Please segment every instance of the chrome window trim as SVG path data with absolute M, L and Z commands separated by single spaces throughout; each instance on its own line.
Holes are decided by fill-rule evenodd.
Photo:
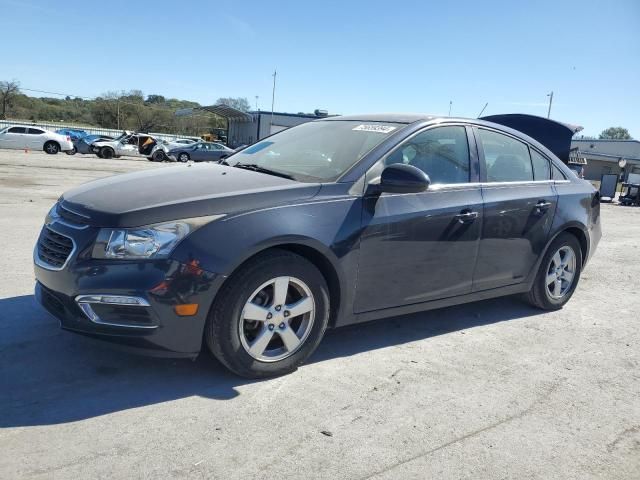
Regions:
M 114 322 L 107 322 L 101 319 L 95 312 L 91 306 L 92 304 L 115 305 L 121 305 L 133 307 L 151 307 L 146 299 L 136 296 L 105 294 L 84 294 L 75 297 L 75 301 L 88 319 L 95 324 L 125 328 L 142 329 L 148 330 L 158 328 L 159 325 L 137 325 L 125 324 Z M 122 304 L 104 301 L 105 298 L 126 298 L 137 301 L 137 303 L 126 304 Z
M 44 225 L 43 229 L 44 228 L 48 228 L 57 234 L 65 237 L 71 240 L 72 244 L 72 249 L 69 254 L 63 265 L 59 267 L 55 267 L 43 261 L 39 258 L 38 249 L 40 240 L 40 236 L 39 236 L 35 246 L 33 255 L 34 259 L 34 263 L 44 269 L 52 271 L 60 271 L 64 269 L 67 265 L 73 256 L 77 249 L 76 241 L 71 237 L 56 230 L 50 227 L 54 224 L 49 225 Z

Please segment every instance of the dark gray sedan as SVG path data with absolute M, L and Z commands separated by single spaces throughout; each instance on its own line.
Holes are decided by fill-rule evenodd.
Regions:
M 173 149 L 168 152 L 169 157 L 180 162 L 186 162 L 190 160 L 197 162 L 204 161 L 219 161 L 231 155 L 235 151 L 219 143 L 201 142 Z

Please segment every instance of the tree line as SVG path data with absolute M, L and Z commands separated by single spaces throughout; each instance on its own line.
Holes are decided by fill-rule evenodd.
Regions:
M 198 136 L 213 129 L 227 128 L 225 118 L 206 112 L 196 112 L 192 115 L 180 116 L 175 115 L 176 110 L 200 107 L 200 103 L 166 97 L 158 94 L 145 95 L 141 90 L 135 90 L 116 92 L 107 92 L 93 99 L 69 96 L 63 97 L 38 97 L 30 96 L 20 90 L 19 81 L 0 81 L 0 119 L 11 119 L 36 122 L 41 121 L 56 122 L 82 126 L 92 126 L 113 129 L 132 130 L 146 132 L 153 131 Z M 247 112 L 250 108 L 247 98 L 234 98 L 224 97 L 216 101 Z

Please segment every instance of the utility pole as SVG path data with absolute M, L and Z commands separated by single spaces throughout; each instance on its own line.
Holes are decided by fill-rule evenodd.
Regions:
M 273 80 L 272 101 L 271 115 L 270 126 L 270 130 L 269 134 L 271 134 L 271 129 L 273 124 L 274 106 L 275 98 L 276 78 L 277 74 L 277 70 L 274 70 L 273 76 Z
M 448 116 L 451 116 L 452 102 L 450 99 L 449 108 Z
M 259 96 L 257 95 L 256 94 L 255 99 L 256 111 L 260 110 L 259 109 L 258 106 L 258 102 Z
M 118 97 L 117 102 L 117 128 L 119 131 L 120 127 L 120 101 Z
M 549 97 L 549 101 L 548 112 L 547 118 L 550 118 L 550 114 L 552 105 L 553 97 L 553 91 L 546 95 Z

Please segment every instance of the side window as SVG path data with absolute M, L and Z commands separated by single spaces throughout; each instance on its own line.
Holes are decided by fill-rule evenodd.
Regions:
M 29 128 L 28 130 L 28 134 L 37 135 L 43 134 L 45 132 L 42 130 L 33 128 Z
M 469 182 L 470 162 L 466 130 L 461 126 L 446 126 L 427 130 L 405 141 L 385 159 L 385 165 L 396 163 L 403 163 L 413 165 L 426 173 L 433 184 L 449 184 Z
M 529 150 L 526 144 L 503 134 L 483 129 L 478 129 L 480 141 L 484 152 L 487 176 L 487 181 L 492 182 L 529 181 L 533 180 L 533 174 Z
M 534 180 L 550 180 L 550 163 L 548 159 L 537 152 L 536 150 L 530 149 L 531 156 L 534 176 Z
M 25 134 L 27 129 L 23 127 L 13 127 L 8 130 L 8 133 L 19 134 Z
M 555 180 L 566 180 L 566 176 L 564 174 L 559 168 L 554 165 L 552 165 L 552 179 Z

